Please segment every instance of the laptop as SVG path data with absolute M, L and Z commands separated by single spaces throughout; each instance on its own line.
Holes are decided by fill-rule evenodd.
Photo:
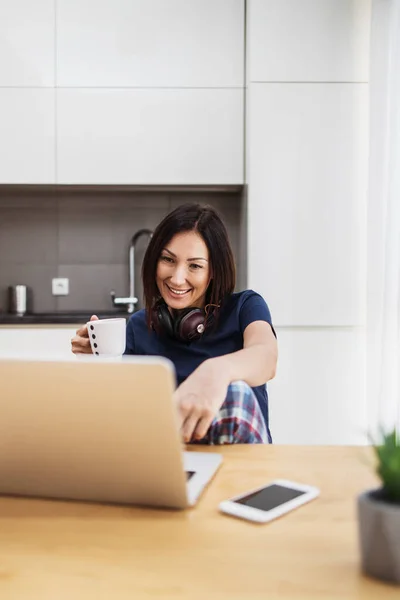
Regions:
M 185 451 L 180 437 L 177 413 L 172 397 L 175 386 L 175 374 L 173 364 L 165 358 L 151 357 L 124 357 L 114 360 L 90 356 L 78 358 L 72 355 L 70 359 L 0 359 L 0 494 L 140 505 L 181 509 L 194 505 L 202 492 L 221 464 L 221 455 L 206 451 Z

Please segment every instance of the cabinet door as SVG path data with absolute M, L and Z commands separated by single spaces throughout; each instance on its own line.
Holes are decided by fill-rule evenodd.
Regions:
M 243 182 L 243 89 L 102 89 L 59 89 L 57 104 L 57 162 L 58 184 L 239 184 Z
M 248 255 L 249 285 L 265 295 L 277 325 L 324 326 L 359 325 L 364 323 L 365 315 L 364 298 L 365 274 L 364 229 L 366 205 L 368 135 L 368 87 L 364 84 L 252 84 L 249 98 L 248 181 Z
M 0 88 L 0 183 L 29 184 L 55 183 L 55 89 Z
M 57 85 L 64 87 L 223 87 L 243 86 L 244 57 L 244 0 L 101 0 L 57 0 Z
M 268 82 L 363 82 L 368 81 L 369 59 L 369 39 L 371 12 L 371 0 L 290 0 L 248 0 L 247 26 L 248 52 L 249 60 L 247 74 L 249 81 Z
M 271 432 L 275 443 L 290 444 L 340 444 L 349 445 L 366 443 L 367 427 L 365 391 L 365 336 L 361 328 L 331 329 L 304 329 L 277 328 L 279 351 L 278 368 L 276 378 L 268 383 Z
M 6 327 L 0 328 L 0 358 L 32 358 L 36 357 L 57 358 L 73 358 L 70 341 L 79 325 L 71 325 L 67 327 Z
M 39 87 L 55 86 L 55 0 L 0 0 L 0 87 L 33 86 Z

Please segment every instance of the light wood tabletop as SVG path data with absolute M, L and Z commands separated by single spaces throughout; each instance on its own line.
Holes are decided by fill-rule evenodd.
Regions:
M 400 598 L 400 589 L 368 578 L 360 574 L 356 513 L 356 498 L 359 492 L 376 486 L 377 480 L 367 462 L 372 460 L 371 449 L 355 447 L 240 446 L 219 447 L 225 462 L 195 508 L 180 512 L 140 508 L 0 497 L 0 600 L 28 599 L 33 600 L 105 600 L 153 598 L 174 599 L 305 599 L 358 599 L 363 600 Z M 268 482 L 275 478 L 285 478 L 319 487 L 322 493 L 319 498 L 268 524 L 255 524 L 220 514 L 217 508 L 220 501 Z

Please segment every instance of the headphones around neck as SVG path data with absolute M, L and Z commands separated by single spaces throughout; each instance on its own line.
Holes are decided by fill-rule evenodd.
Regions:
M 170 337 L 186 343 L 194 341 L 201 337 L 209 323 L 213 320 L 208 313 L 208 311 L 195 307 L 187 308 L 180 311 L 176 317 L 172 316 L 167 306 L 164 302 L 160 302 L 155 305 L 152 314 L 152 326 L 157 332 L 166 334 Z

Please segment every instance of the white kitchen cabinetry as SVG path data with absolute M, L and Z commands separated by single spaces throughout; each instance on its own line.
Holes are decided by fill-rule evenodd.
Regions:
M 247 74 L 249 81 L 258 82 L 363 82 L 368 80 L 369 63 L 368 65 L 371 6 L 371 0 L 247 0 L 248 44 L 249 66 Z
M 364 244 L 367 174 L 368 128 L 368 87 L 364 84 L 252 84 L 249 94 L 248 145 L 249 162 L 248 167 L 248 268 L 249 286 L 262 293 L 270 304 L 275 324 L 287 326 L 348 326 L 364 324 L 364 269 L 365 251 Z
M 145 0 L 105 0 L 99 3 L 94 0 L 57 0 L 57 184 L 213 185 L 243 184 L 244 76 L 244 40 L 245 0 Z
M 54 86 L 55 82 L 55 0 L 0 0 L 0 87 L 31 86 L 41 87 Z
M 39 89 L 19 88 L 0 88 L 0 184 L 43 184 L 55 182 L 55 93 L 54 89 L 44 88 Z
M 269 304 L 278 335 L 279 356 L 277 377 L 269 383 L 271 432 L 275 443 L 322 444 L 365 444 L 366 425 L 364 333 L 365 321 L 366 248 L 365 243 L 368 170 L 368 113 L 369 41 L 371 0 L 248 0 L 246 27 L 247 92 L 246 109 L 246 154 L 248 269 L 248 285 L 263 294 Z
M 31 358 L 36 357 L 59 358 L 72 356 L 70 340 L 75 334 L 78 325 L 71 325 L 67 327 L 48 327 L 44 326 L 32 327 L 0 327 L 0 358 Z
M 244 57 L 244 0 L 101 0 L 57 0 L 57 85 L 64 87 L 238 87 L 243 87 Z
M 290 330 L 277 328 L 279 344 L 279 360 L 276 378 L 268 384 L 271 432 L 275 443 L 292 444 L 363 444 L 367 442 L 367 429 L 366 406 L 364 401 L 365 369 L 364 357 L 365 347 L 364 334 L 361 329 L 349 328 L 302 330 Z
M 244 76 L 244 40 L 245 0 L 105 0 L 99 3 L 94 0 L 16 0 L 0 4 L 0 184 L 61 184 L 218 185 L 243 184 Z
M 90 89 L 57 89 L 57 183 L 64 184 L 239 184 L 243 182 L 243 90 L 237 89 Z

